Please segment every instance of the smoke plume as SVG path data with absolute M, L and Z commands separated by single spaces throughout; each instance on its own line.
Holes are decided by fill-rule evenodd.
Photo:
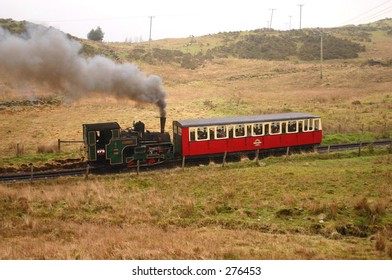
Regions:
M 166 98 L 167 94 L 164 90 L 160 77 L 153 75 L 147 76 L 145 72 L 140 71 L 136 65 L 128 63 L 118 64 L 103 56 L 97 56 L 90 58 L 86 58 L 80 54 L 82 46 L 79 42 L 70 39 L 63 33 L 53 28 L 47 28 L 38 26 L 28 25 L 26 33 L 19 35 L 12 34 L 0 27 L 0 71 L 8 74 L 19 80 L 29 80 L 47 84 L 54 88 L 63 90 L 69 98 L 75 98 L 80 97 L 92 92 L 98 92 L 110 94 L 118 98 L 127 98 L 141 102 L 155 103 L 160 108 L 161 116 L 165 116 Z

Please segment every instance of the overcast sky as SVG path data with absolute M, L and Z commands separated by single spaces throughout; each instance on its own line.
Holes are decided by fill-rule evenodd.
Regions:
M 126 38 L 133 41 L 140 40 L 148 40 L 150 32 L 150 16 L 152 16 L 152 39 L 172 38 L 207 35 L 225 31 L 242 31 L 268 27 L 272 18 L 272 28 L 281 30 L 298 29 L 300 24 L 300 3 L 302 6 L 302 28 L 335 27 L 350 24 L 358 24 L 371 22 L 386 18 L 392 18 L 392 0 L 275 0 L 271 1 L 253 0 L 228 0 L 224 1 L 202 0 L 191 1 L 181 0 L 113 0 L 109 1 L 91 0 L 0 0 L 0 18 L 11 18 L 15 20 L 26 20 L 54 27 L 78 37 L 85 38 L 91 29 L 100 26 L 105 34 L 104 41 L 115 41 L 124 42 Z

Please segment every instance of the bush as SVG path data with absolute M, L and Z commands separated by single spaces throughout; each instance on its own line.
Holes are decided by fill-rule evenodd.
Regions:
M 57 145 L 55 144 L 41 144 L 37 146 L 37 153 L 55 153 L 57 150 Z
M 278 36 L 275 36 L 263 34 L 253 34 L 247 36 L 242 40 L 226 45 L 217 47 L 211 50 L 210 54 L 220 57 L 224 56 L 233 56 L 238 58 L 247 59 L 255 59 L 278 60 L 286 60 L 289 56 L 296 55 L 296 48 L 295 41 L 291 37 L 282 35 Z
M 342 39 L 335 37 L 331 35 L 324 35 L 323 40 L 323 59 L 327 60 L 330 59 L 343 59 L 354 58 L 358 57 L 358 53 L 365 51 L 365 47 L 357 43 L 352 42 L 346 39 Z M 320 33 L 314 33 L 312 34 L 308 34 L 304 36 L 300 39 L 303 43 L 298 52 L 299 58 L 305 60 L 313 60 L 320 59 L 320 46 L 321 42 Z
M 91 31 L 87 34 L 87 38 L 90 40 L 97 41 L 102 41 L 104 37 L 104 34 L 100 27 L 99 26 L 95 29 L 91 29 Z

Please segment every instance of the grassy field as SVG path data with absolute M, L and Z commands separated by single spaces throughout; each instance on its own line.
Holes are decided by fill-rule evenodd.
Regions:
M 391 206 L 392 156 L 381 149 L 377 154 L 368 153 L 364 158 L 350 153 L 326 156 L 312 155 L 294 155 L 287 158 L 267 158 L 258 163 L 247 160 L 222 166 L 214 165 L 142 173 L 138 177 L 135 173 L 113 176 L 91 176 L 86 180 L 78 178 L 65 178 L 43 182 L 24 183 L 0 186 L 1 228 L 0 259 L 388 259 L 392 258 L 392 224 Z
M 72 178 L 13 184 L 0 186 L 0 259 L 392 259 L 392 217 L 391 213 L 392 157 L 387 149 L 366 149 L 359 158 L 356 153 L 292 155 L 286 158 L 265 158 L 257 164 L 246 159 L 223 167 L 217 164 L 181 169 L 111 176 L 90 176 L 88 180 Z M 173 120 L 183 119 L 288 112 L 304 112 L 321 116 L 323 124 L 323 144 L 363 141 L 392 137 L 392 66 L 370 65 L 367 60 L 388 61 L 392 52 L 392 38 L 383 31 L 374 31 L 371 42 L 366 42 L 366 51 L 356 59 L 324 61 L 322 80 L 319 61 L 271 61 L 219 58 L 208 60 L 195 70 L 185 69 L 176 64 L 156 64 L 138 63 L 141 70 L 161 76 L 167 93 L 167 131 L 171 130 Z M 41 153 L 57 149 L 57 140 L 82 139 L 82 123 L 117 121 L 123 127 L 130 127 L 134 121 L 142 120 L 150 131 L 159 129 L 159 111 L 155 105 L 136 103 L 130 100 L 117 100 L 109 94 L 96 94 L 73 101 L 44 85 L 15 80 L 2 73 L 0 80 L 0 130 L 3 134 L 0 149 L 0 168 L 21 168 L 32 162 L 36 167 L 54 164 L 68 158 L 84 157 L 81 144 L 62 146 L 62 153 Z M 196 37 L 197 44 L 186 46 L 190 38 L 154 41 L 144 47 L 161 47 L 195 53 L 221 44 L 224 35 Z M 93 43 L 90 48 L 113 50 L 123 63 L 136 44 Z M 39 105 L 26 104 L 25 100 L 46 100 Z M 19 143 L 20 155 L 16 158 L 16 148 Z
M 160 66 L 142 65 L 141 68 L 148 73 L 159 73 L 165 84 L 165 88 L 169 94 L 167 101 L 168 130 L 171 131 L 171 120 L 220 116 L 250 115 L 264 113 L 291 112 L 300 111 L 320 115 L 323 121 L 324 137 L 324 144 L 342 141 L 356 141 L 391 137 L 392 125 L 392 67 L 362 66 L 356 63 L 332 62 L 324 66 L 324 79 L 320 80 L 317 63 L 300 63 L 255 61 L 232 59 L 213 60 L 203 68 L 192 70 L 181 69 L 175 66 Z M 158 112 L 156 106 L 148 104 L 136 104 L 132 101 L 124 100 L 117 100 L 110 96 L 98 95 L 62 104 L 33 106 L 3 106 L 0 113 L 5 121 L 0 122 L 0 129 L 5 132 L 3 136 L 3 144 L 0 148 L 0 156 L 5 157 L 14 156 L 16 143 L 22 143 L 25 154 L 35 153 L 39 145 L 56 144 L 57 139 L 82 139 L 82 123 L 117 121 L 124 127 L 131 126 L 133 121 L 143 120 L 150 130 L 159 129 Z M 15 97 L 18 91 L 21 95 L 24 91 L 2 82 L 3 91 L 11 93 L 2 96 L 4 101 Z M 47 93 L 48 89 L 36 88 L 37 93 Z M 80 148 L 73 146 L 74 150 Z

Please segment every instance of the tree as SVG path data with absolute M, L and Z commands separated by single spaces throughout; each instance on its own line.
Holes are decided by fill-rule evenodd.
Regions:
M 91 31 L 87 34 L 87 38 L 90 40 L 97 41 L 102 41 L 104 36 L 104 34 L 99 26 L 94 30 L 95 29 L 91 29 Z

